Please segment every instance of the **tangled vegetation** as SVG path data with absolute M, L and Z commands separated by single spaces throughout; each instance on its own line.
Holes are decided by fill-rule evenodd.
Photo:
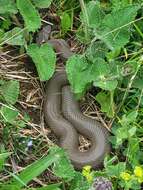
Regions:
M 131 189 L 135 190 L 143 188 L 143 121 L 143 23 L 143 0 L 82 0 L 12 0 L 0 0 L 0 97 L 0 135 L 1 139 L 0 144 L 0 190 L 18 190 L 22 189 L 35 190 L 94 190 L 98 188 L 100 190 L 112 189 L 127 190 Z M 69 41 L 73 47 L 74 55 L 69 58 L 64 66 L 70 83 L 72 89 L 78 98 L 88 97 L 92 97 L 93 104 L 96 109 L 92 114 L 100 119 L 103 124 L 110 130 L 111 134 L 109 141 L 111 142 L 112 148 L 111 154 L 106 157 L 104 161 L 104 168 L 100 170 L 94 170 L 89 166 L 85 166 L 81 172 L 75 170 L 64 150 L 57 146 L 53 146 L 53 137 L 48 137 L 50 132 L 44 127 L 44 123 L 42 115 L 42 108 L 43 86 L 44 82 L 50 79 L 57 68 L 56 64 L 58 60 L 55 52 L 49 44 L 45 43 L 40 46 L 37 44 L 35 39 L 38 31 L 46 24 L 51 24 L 55 31 L 54 38 L 63 38 Z M 40 114 L 39 121 L 33 122 L 34 118 L 32 112 Z M 105 184 L 101 187 L 97 186 L 99 180 Z

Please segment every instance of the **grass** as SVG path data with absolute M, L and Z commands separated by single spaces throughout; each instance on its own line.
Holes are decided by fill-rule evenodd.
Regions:
M 1 42 L 0 57 L 0 111 L 1 115 L 0 128 L 0 189 L 17 189 L 42 190 L 46 189 L 55 190 L 89 190 L 97 177 L 102 176 L 112 182 L 114 189 L 136 190 L 142 188 L 143 178 L 143 158 L 142 160 L 143 147 L 142 143 L 143 139 L 143 130 L 142 126 L 143 110 L 143 93 L 142 76 L 143 72 L 142 45 L 143 30 L 142 11 L 142 4 L 135 20 L 116 28 L 106 33 L 103 37 L 113 34 L 131 25 L 130 31 L 131 35 L 128 43 L 116 51 L 113 51 L 107 48 L 107 52 L 104 56 L 104 60 L 111 65 L 118 65 L 122 75 L 118 79 L 118 85 L 113 91 L 107 90 L 102 86 L 94 87 L 83 96 L 80 103 L 82 113 L 101 122 L 103 126 L 111 132 L 111 136 L 109 140 L 112 146 L 111 154 L 106 157 L 104 161 L 104 168 L 98 171 L 86 167 L 80 172 L 75 171 L 69 161 L 68 156 L 64 153 L 62 149 L 55 148 L 54 144 L 57 144 L 58 140 L 51 130 L 47 126 L 44 121 L 43 106 L 45 87 L 45 82 L 40 81 L 35 66 L 25 50 L 30 43 L 35 41 L 37 32 L 26 34 L 26 39 L 30 39 L 26 46 L 17 46 L 4 43 L 15 37 L 15 34 Z M 49 9 L 41 9 L 40 14 L 43 26 L 50 23 L 57 33 L 53 33 L 53 37 L 62 37 L 69 43 L 73 52 L 89 58 L 85 50 L 97 40 L 97 36 L 92 35 L 98 31 L 98 29 L 92 31 L 91 22 L 88 18 L 88 10 L 86 6 L 87 1 L 64 0 L 60 2 L 55 0 L 52 4 Z M 8 32 L 15 26 L 23 26 L 22 17 L 18 14 L 8 18 L 3 13 L 0 17 L 0 36 L 2 32 Z M 117 12 L 119 7 L 126 6 L 123 1 L 118 2 L 119 1 L 101 1 L 101 8 L 106 16 L 114 8 Z M 8 96 L 11 102 L 7 102 L 4 96 L 4 87 L 10 81 L 15 81 L 19 82 L 20 86 L 17 95 L 16 92 L 17 86 L 11 90 Z M 61 24 L 62 12 L 68 13 L 72 18 L 67 31 L 63 30 Z M 79 135 L 79 149 L 84 152 L 90 145 L 90 141 Z M 58 57 L 56 66 L 56 70 L 65 68 L 65 63 Z M 117 77 L 113 69 L 110 76 L 106 76 L 104 72 L 101 70 L 105 76 L 105 82 L 109 85 L 108 77 Z M 97 100 L 97 93 L 101 93 L 107 101 Z M 109 106 L 112 106 L 114 112 L 113 117 L 109 117 Z M 79 15 L 80 9 L 87 17 L 83 21 Z M 18 99 L 14 100 L 18 94 Z M 90 58 L 90 64 L 93 64 Z M 8 92 L 6 88 L 5 95 Z M 91 57 L 95 57 L 94 53 Z M 140 1 L 135 2 L 140 4 Z M 127 5 L 132 4 L 128 2 Z

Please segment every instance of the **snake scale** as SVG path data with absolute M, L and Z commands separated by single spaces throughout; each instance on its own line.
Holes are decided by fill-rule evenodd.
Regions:
M 82 167 L 86 165 L 90 165 L 94 168 L 98 169 L 102 166 L 103 160 L 106 154 L 110 152 L 110 147 L 108 139 L 109 134 L 106 128 L 101 125 L 101 123 L 82 114 L 80 110 L 78 101 L 75 99 L 74 95 L 70 89 L 69 83 L 65 71 L 56 72 L 51 79 L 47 82 L 44 106 L 44 110 L 45 120 L 47 124 L 53 131 L 59 139 L 60 143 L 60 146 L 64 148 L 67 152 L 69 156 L 71 161 L 76 169 L 82 169 Z M 48 41 L 56 50 L 56 51 L 61 53 L 63 57 L 67 59 L 67 58 L 73 54 L 69 48 L 69 47 L 65 41 L 61 39 L 56 39 Z M 88 138 L 91 142 L 91 147 L 85 152 L 81 152 L 78 148 L 79 144 L 78 139 L 78 133 Z

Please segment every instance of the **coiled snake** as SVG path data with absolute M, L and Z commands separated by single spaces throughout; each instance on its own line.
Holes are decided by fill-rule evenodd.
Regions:
M 60 146 L 64 148 L 67 152 L 75 168 L 80 169 L 86 165 L 90 165 L 94 168 L 98 168 L 102 165 L 104 157 L 110 150 L 110 146 L 108 140 L 109 133 L 108 133 L 107 129 L 103 127 L 100 123 L 95 120 L 88 117 L 82 114 L 79 108 L 78 102 L 75 98 L 73 93 L 71 92 L 68 80 L 67 79 L 66 74 L 63 70 L 62 72 L 56 72 L 52 78 L 47 82 L 45 99 L 44 106 L 44 113 L 46 122 L 60 140 Z M 49 41 L 57 51 L 58 48 L 64 56 L 65 53 L 65 58 L 69 57 L 72 53 L 68 47 L 68 46 L 64 40 L 55 39 L 53 44 L 51 40 Z M 79 151 L 78 146 L 78 133 L 79 133 L 91 140 L 91 147 L 85 152 Z M 69 54 L 65 52 L 69 52 Z M 64 43 L 61 42 L 64 41 Z

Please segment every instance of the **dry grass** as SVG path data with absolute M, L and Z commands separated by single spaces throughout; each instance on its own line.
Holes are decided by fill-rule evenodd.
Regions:
M 27 122 L 27 127 L 23 128 L 18 127 L 18 134 L 12 132 L 8 140 L 6 150 L 14 153 L 14 156 L 11 156 L 7 165 L 6 166 L 10 172 L 14 172 L 21 171 L 29 164 L 41 157 L 47 154 L 48 148 L 50 146 L 57 142 L 55 135 L 51 131 L 46 125 L 44 121 L 43 109 L 44 91 L 44 85 L 46 84 L 40 82 L 37 76 L 34 66 L 28 58 L 26 54 L 19 54 L 18 50 L 7 46 L 0 53 L 0 75 L 2 79 L 9 80 L 18 80 L 20 83 L 20 93 L 18 101 L 16 106 L 20 111 L 19 117 L 23 120 L 23 114 L 26 113 L 30 116 L 30 121 Z M 95 98 L 92 94 L 88 93 L 85 98 L 81 103 L 81 110 L 86 116 L 90 117 L 99 121 L 109 130 L 109 124 L 105 122 L 107 118 L 102 114 L 101 114 L 95 102 Z M 56 179 L 49 169 L 46 172 L 32 182 L 31 186 L 35 186 L 40 185 L 45 186 L 45 182 L 59 181 L 57 177 Z M 23 150 L 16 147 L 15 144 L 15 138 L 26 139 L 30 139 L 34 142 L 32 150 L 27 149 Z M 79 148 L 81 151 L 85 151 L 89 148 L 91 144 L 89 140 L 80 135 L 79 138 Z M 73 52 L 80 52 L 84 48 L 78 45 L 73 36 L 69 36 L 68 42 L 70 45 Z M 2 173 L 0 176 L 0 181 L 5 181 L 9 179 L 10 175 Z M 57 70 L 63 69 L 64 65 L 63 61 L 60 59 L 58 59 Z M 2 140 L 3 130 L 5 126 L 2 124 L 0 124 L 0 135 Z

